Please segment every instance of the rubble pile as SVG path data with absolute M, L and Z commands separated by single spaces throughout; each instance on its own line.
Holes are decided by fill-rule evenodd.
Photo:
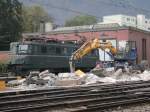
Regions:
M 77 76 L 75 73 L 59 73 L 57 78 L 55 82 L 55 85 L 58 86 L 71 86 L 80 85 L 84 83 L 83 80 L 84 82 L 84 76 L 82 77 Z
M 131 81 L 137 81 L 141 80 L 145 81 L 150 80 L 150 71 L 146 70 L 144 72 L 136 71 L 132 72 L 134 71 L 130 72 L 132 71 L 124 72 L 121 70 L 123 69 L 120 69 L 118 70 L 113 74 L 112 75 L 113 78 L 116 79 L 116 82 L 120 82 Z
M 108 110 L 107 112 L 149 112 L 150 108 L 150 104 L 148 103 L 141 103 L 143 104 L 140 103 L 138 104 L 130 106 L 132 105 L 127 105 L 129 106 L 126 105 L 122 107 L 120 107 L 113 109 Z
M 10 85 L 27 88 L 44 87 L 69 86 L 73 86 L 86 85 L 98 83 L 105 83 L 105 84 L 109 83 L 113 83 L 129 81 L 135 81 L 142 80 L 147 81 L 145 80 L 150 80 L 150 71 L 146 70 L 143 72 L 141 72 L 137 70 L 134 71 L 134 70 L 127 68 L 129 69 L 122 70 L 124 69 L 119 69 L 115 71 L 113 68 L 108 68 L 102 71 L 100 68 L 100 72 L 99 74 L 97 69 L 95 73 L 95 74 L 91 72 L 87 73 L 81 72 L 83 71 L 78 70 L 74 73 L 60 73 L 56 75 L 56 74 L 51 73 L 47 70 L 44 71 L 40 73 L 38 72 L 31 72 L 29 76 L 20 80 L 15 80 L 8 82 L 9 87 Z

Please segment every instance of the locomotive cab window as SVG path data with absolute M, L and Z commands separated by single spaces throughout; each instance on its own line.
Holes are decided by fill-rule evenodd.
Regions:
M 32 54 L 38 54 L 39 52 L 39 46 L 37 45 L 32 45 L 31 50 L 32 48 Z
M 26 45 L 19 45 L 18 48 L 18 53 L 20 54 L 24 53 L 22 54 L 27 53 L 28 53 L 28 47 L 30 46 Z
M 47 49 L 46 46 L 41 46 L 41 52 L 43 53 L 47 53 Z
M 56 47 L 56 54 L 62 54 L 62 51 L 60 47 Z
M 67 48 L 65 46 L 63 49 L 63 54 L 66 55 L 67 55 Z
M 18 49 L 17 50 L 18 46 L 17 48 L 18 44 L 13 44 L 15 43 L 11 44 L 10 45 L 10 51 L 14 54 L 16 54 Z
M 49 46 L 48 49 L 48 53 L 52 55 L 56 54 L 56 51 L 55 46 Z

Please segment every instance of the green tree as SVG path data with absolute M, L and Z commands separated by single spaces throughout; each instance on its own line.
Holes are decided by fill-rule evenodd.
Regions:
M 21 36 L 22 28 L 22 4 L 17 0 L 0 0 L 0 50 L 8 50 L 9 44 L 10 42 L 18 40 Z
M 65 26 L 75 26 L 86 25 L 90 25 L 96 23 L 97 21 L 96 17 L 87 15 L 83 15 L 79 16 L 76 16 L 70 19 L 65 22 Z
M 23 31 L 26 32 L 38 32 L 40 28 L 40 23 L 45 22 L 53 22 L 53 18 L 49 16 L 47 12 L 41 7 L 39 6 L 33 6 L 27 7 L 29 6 L 24 6 L 23 9 L 23 25 L 24 23 L 23 27 Z

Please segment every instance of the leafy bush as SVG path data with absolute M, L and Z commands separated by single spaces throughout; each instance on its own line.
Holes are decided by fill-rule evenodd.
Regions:
M 7 72 L 7 64 L 1 63 L 0 64 L 0 73 L 5 72 Z

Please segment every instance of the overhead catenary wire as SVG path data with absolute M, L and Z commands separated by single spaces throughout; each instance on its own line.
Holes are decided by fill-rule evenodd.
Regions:
M 77 10 L 70 8 L 68 8 L 60 6 L 55 5 L 49 2 L 50 3 L 43 3 L 42 0 L 40 1 L 42 2 L 38 1 L 30 0 L 28 0 L 33 2 L 34 1 L 34 3 L 41 4 L 44 6 L 57 9 L 70 12 L 77 14 L 84 15 L 93 16 L 97 18 L 98 19 L 102 17 L 92 14 L 89 14 L 89 13 Z
M 144 12 L 145 14 L 150 16 L 150 11 L 142 8 L 138 8 L 128 3 L 129 4 L 122 4 L 125 2 L 118 2 L 118 3 L 116 2 L 115 4 L 113 0 L 110 0 L 106 2 L 106 1 L 97 0 L 93 0 L 91 1 L 96 3 L 97 4 L 101 4 L 99 3 L 104 4 L 109 6 L 113 6 L 122 8 L 126 10 L 127 11 L 128 9 L 130 13 L 131 11 L 139 13 Z M 52 8 L 53 8 L 65 11 L 71 12 L 77 14 L 83 15 L 87 15 L 92 16 L 98 19 L 98 20 L 102 20 L 102 17 L 97 15 L 92 14 L 82 11 L 81 11 L 74 9 L 66 7 L 55 5 L 49 2 L 47 3 L 43 2 L 43 0 L 39 1 L 41 0 L 38 1 L 34 0 L 28 0 L 37 4 L 40 4 L 47 7 Z M 91 0 L 86 0 L 89 1 Z M 94 4 L 93 6 L 95 6 Z
M 102 0 L 92 0 L 95 1 L 96 4 L 98 4 L 102 3 L 109 6 L 113 6 L 122 8 L 126 10 L 127 12 L 127 10 L 132 11 L 134 10 L 134 12 L 142 13 L 146 13 L 146 14 L 150 15 L 150 10 L 145 9 L 143 8 L 139 8 L 132 5 L 130 4 L 132 3 L 128 3 L 131 1 L 127 0 L 129 1 L 125 0 L 127 1 L 124 0 L 124 1 L 121 0 L 116 2 L 116 1 L 111 0 L 107 0 L 107 2 Z M 87 0 L 89 1 L 91 0 Z

